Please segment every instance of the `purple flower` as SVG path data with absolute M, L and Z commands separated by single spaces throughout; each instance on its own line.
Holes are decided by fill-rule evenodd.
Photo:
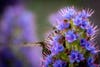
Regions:
M 69 30 L 66 34 L 65 32 L 65 37 L 68 42 L 71 43 L 76 40 L 77 40 L 78 36 L 73 32 L 75 31 Z
M 50 45 L 52 45 L 52 46 L 59 43 L 59 39 L 63 36 L 59 35 L 55 35 L 57 36 L 53 36 L 51 42 L 50 40 Z
M 62 45 L 58 43 L 57 43 L 52 47 L 51 51 L 52 53 L 57 54 L 60 52 L 64 51 L 64 49 L 63 45 Z
M 86 50 L 87 50 L 94 54 L 97 53 L 95 51 L 95 47 L 91 45 L 92 44 L 85 39 L 81 39 L 80 41 L 80 45 L 86 48 Z
M 79 62 L 83 60 L 84 60 L 84 58 L 83 54 L 79 53 L 78 53 L 77 57 L 78 57 L 76 61 Z
M 75 18 L 73 19 L 74 23 L 74 25 L 79 26 L 83 29 L 86 29 L 89 25 L 88 19 L 87 21 L 86 18 L 88 18 L 90 14 L 86 11 L 84 10 L 80 12 L 79 12 Z
M 58 42 L 61 36 L 59 35 L 53 37 L 53 41 Z
M 82 21 L 83 21 L 81 17 L 77 16 L 76 16 L 74 20 L 73 18 L 73 21 L 74 25 L 79 26 L 81 25 Z
M 83 22 L 82 20 L 81 27 L 82 29 L 86 29 L 89 25 L 89 22 L 85 20 Z
M 76 62 L 80 62 L 80 61 L 84 60 L 83 54 L 82 54 L 77 51 L 72 50 L 70 56 L 69 56 L 71 64 L 72 62 L 73 64 L 76 60 Z
M 88 64 L 93 64 L 94 60 L 93 57 L 89 57 L 88 60 Z
M 87 40 L 85 39 L 81 39 L 80 41 L 80 45 L 84 47 L 86 46 L 87 42 Z
M 46 58 L 45 65 L 45 67 L 48 67 L 50 63 L 51 65 L 52 61 L 52 55 L 48 55 Z
M 93 64 L 94 60 L 93 57 L 89 57 L 87 61 L 89 67 L 95 67 Z
M 69 20 L 75 16 L 76 12 L 77 11 L 73 8 L 75 7 L 70 7 L 68 8 L 64 8 L 59 11 L 60 15 L 68 20 Z
M 96 47 L 92 46 L 88 41 L 85 46 L 85 48 L 93 54 L 97 53 L 95 52 L 95 48 Z
M 70 24 L 68 23 L 63 23 L 57 26 L 58 31 L 59 30 L 63 30 L 69 28 Z
M 83 29 L 85 29 L 89 26 L 89 22 L 82 18 L 83 17 L 78 16 L 77 15 L 75 19 L 73 19 L 74 25 L 79 26 Z
M 54 64 L 53 63 L 53 67 L 66 67 L 68 65 L 66 63 L 60 60 L 56 60 Z
M 50 45 L 54 45 L 56 42 L 57 44 L 61 36 L 59 35 L 56 36 L 52 37 L 52 40 L 50 41 Z
M 65 17 L 69 20 L 75 16 L 76 12 L 76 10 L 72 7 L 70 8 L 68 8 L 66 13 Z
M 90 12 L 85 10 L 82 10 L 79 15 L 84 18 L 87 18 L 91 16 L 93 11 Z
M 87 35 L 91 36 L 92 35 L 94 34 L 94 31 L 92 27 L 90 25 L 86 30 Z

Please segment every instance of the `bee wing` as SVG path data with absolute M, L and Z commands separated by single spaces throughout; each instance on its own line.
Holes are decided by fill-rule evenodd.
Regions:
M 23 47 L 33 47 L 33 48 L 38 46 L 41 47 L 42 47 L 42 53 L 43 57 L 44 57 L 50 54 L 51 52 L 50 51 L 47 47 L 47 43 L 43 42 L 35 42 L 33 43 L 23 43 L 25 44 L 20 46 Z

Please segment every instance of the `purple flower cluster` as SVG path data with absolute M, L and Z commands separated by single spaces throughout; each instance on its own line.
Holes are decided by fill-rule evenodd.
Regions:
M 95 35 L 96 31 L 96 25 L 94 28 L 92 24 L 91 26 L 88 16 L 89 18 L 93 13 L 92 9 L 91 11 L 87 10 L 89 11 L 83 10 L 80 12 L 78 12 L 76 16 L 74 17 L 76 18 L 72 18 L 73 22 L 74 25 L 79 27 L 84 30 L 86 30 L 86 32 L 87 36 L 91 37 L 91 36 Z
M 95 34 L 95 32 L 91 32 L 91 31 L 95 31 L 94 27 L 93 26 L 92 27 L 90 23 L 89 18 L 93 13 L 95 11 L 91 10 L 86 10 L 88 11 L 85 10 L 79 11 L 74 8 L 75 7 L 71 7 L 69 8 L 65 8 L 61 9 L 59 13 L 61 14 L 59 16 L 61 17 L 59 21 L 59 17 L 58 19 L 56 18 L 58 21 L 57 20 L 58 25 L 54 27 L 56 27 L 59 31 L 60 30 L 68 29 L 71 24 L 70 25 L 70 20 L 72 20 L 74 25 L 79 27 L 84 30 L 86 30 L 87 36 L 91 36 Z M 65 24 L 64 20 L 67 20 Z M 62 19 L 62 20 L 61 21 L 61 19 Z
M 49 67 L 50 64 L 53 63 L 53 67 L 66 67 L 65 65 L 67 65 L 65 63 L 60 60 L 56 60 L 54 64 L 53 61 L 53 56 L 58 54 L 63 51 L 64 51 L 64 46 L 60 43 L 59 42 L 60 37 L 61 38 L 60 34 L 59 36 L 57 35 L 53 37 L 52 40 L 51 44 L 52 46 L 50 50 L 51 50 L 51 54 L 46 57 L 45 66 L 45 67 Z M 64 66 L 63 66 L 63 65 L 64 65 Z
M 53 33 L 53 36 L 50 37 L 48 41 L 50 45 L 51 46 L 49 50 L 51 51 L 51 55 L 57 59 L 54 59 L 54 60 L 51 65 L 53 67 L 66 67 L 66 65 L 69 66 L 71 65 L 72 67 L 80 67 L 80 63 L 86 63 L 85 65 L 89 67 L 94 67 L 94 63 L 92 58 L 89 57 L 94 57 L 92 56 L 96 55 L 97 51 L 95 47 L 94 46 L 94 42 L 92 40 L 96 32 L 97 27 L 91 24 L 89 20 L 89 18 L 93 13 L 93 11 L 92 10 L 88 11 L 90 10 L 83 10 L 79 11 L 74 8 L 75 7 L 71 7 L 69 8 L 65 8 L 60 10 L 59 15 L 56 17 L 57 21 L 58 24 L 55 26 L 56 30 L 60 31 L 58 33 L 56 32 Z M 72 66 L 74 65 L 76 65 L 76 66 Z M 50 61 L 51 63 L 51 60 Z
M 88 25 L 90 25 L 88 20 L 87 19 L 86 17 L 85 19 L 85 15 L 81 15 L 79 14 L 83 14 L 82 13 L 78 14 L 74 19 L 73 17 L 74 25 L 79 26 L 81 27 L 79 28 L 86 29 L 90 26 Z

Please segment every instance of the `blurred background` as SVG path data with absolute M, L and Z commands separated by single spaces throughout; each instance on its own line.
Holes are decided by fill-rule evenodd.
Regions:
M 77 8 L 84 8 L 88 9 L 89 8 L 94 10 L 95 12 L 90 19 L 96 26 L 97 24 L 99 29 L 100 27 L 100 0 L 0 0 L 0 67 L 40 67 L 41 61 L 40 63 L 41 57 L 41 47 L 29 48 L 31 47 L 26 47 L 18 48 L 20 47 L 15 47 L 12 45 L 17 45 L 25 43 L 31 43 L 41 41 L 43 41 L 45 34 L 48 30 L 52 29 L 52 26 L 50 22 L 50 16 L 54 13 L 58 11 L 60 9 L 67 6 L 75 6 Z M 98 32 L 98 35 L 96 39 L 98 46 L 100 43 L 100 38 L 99 34 L 100 32 Z

